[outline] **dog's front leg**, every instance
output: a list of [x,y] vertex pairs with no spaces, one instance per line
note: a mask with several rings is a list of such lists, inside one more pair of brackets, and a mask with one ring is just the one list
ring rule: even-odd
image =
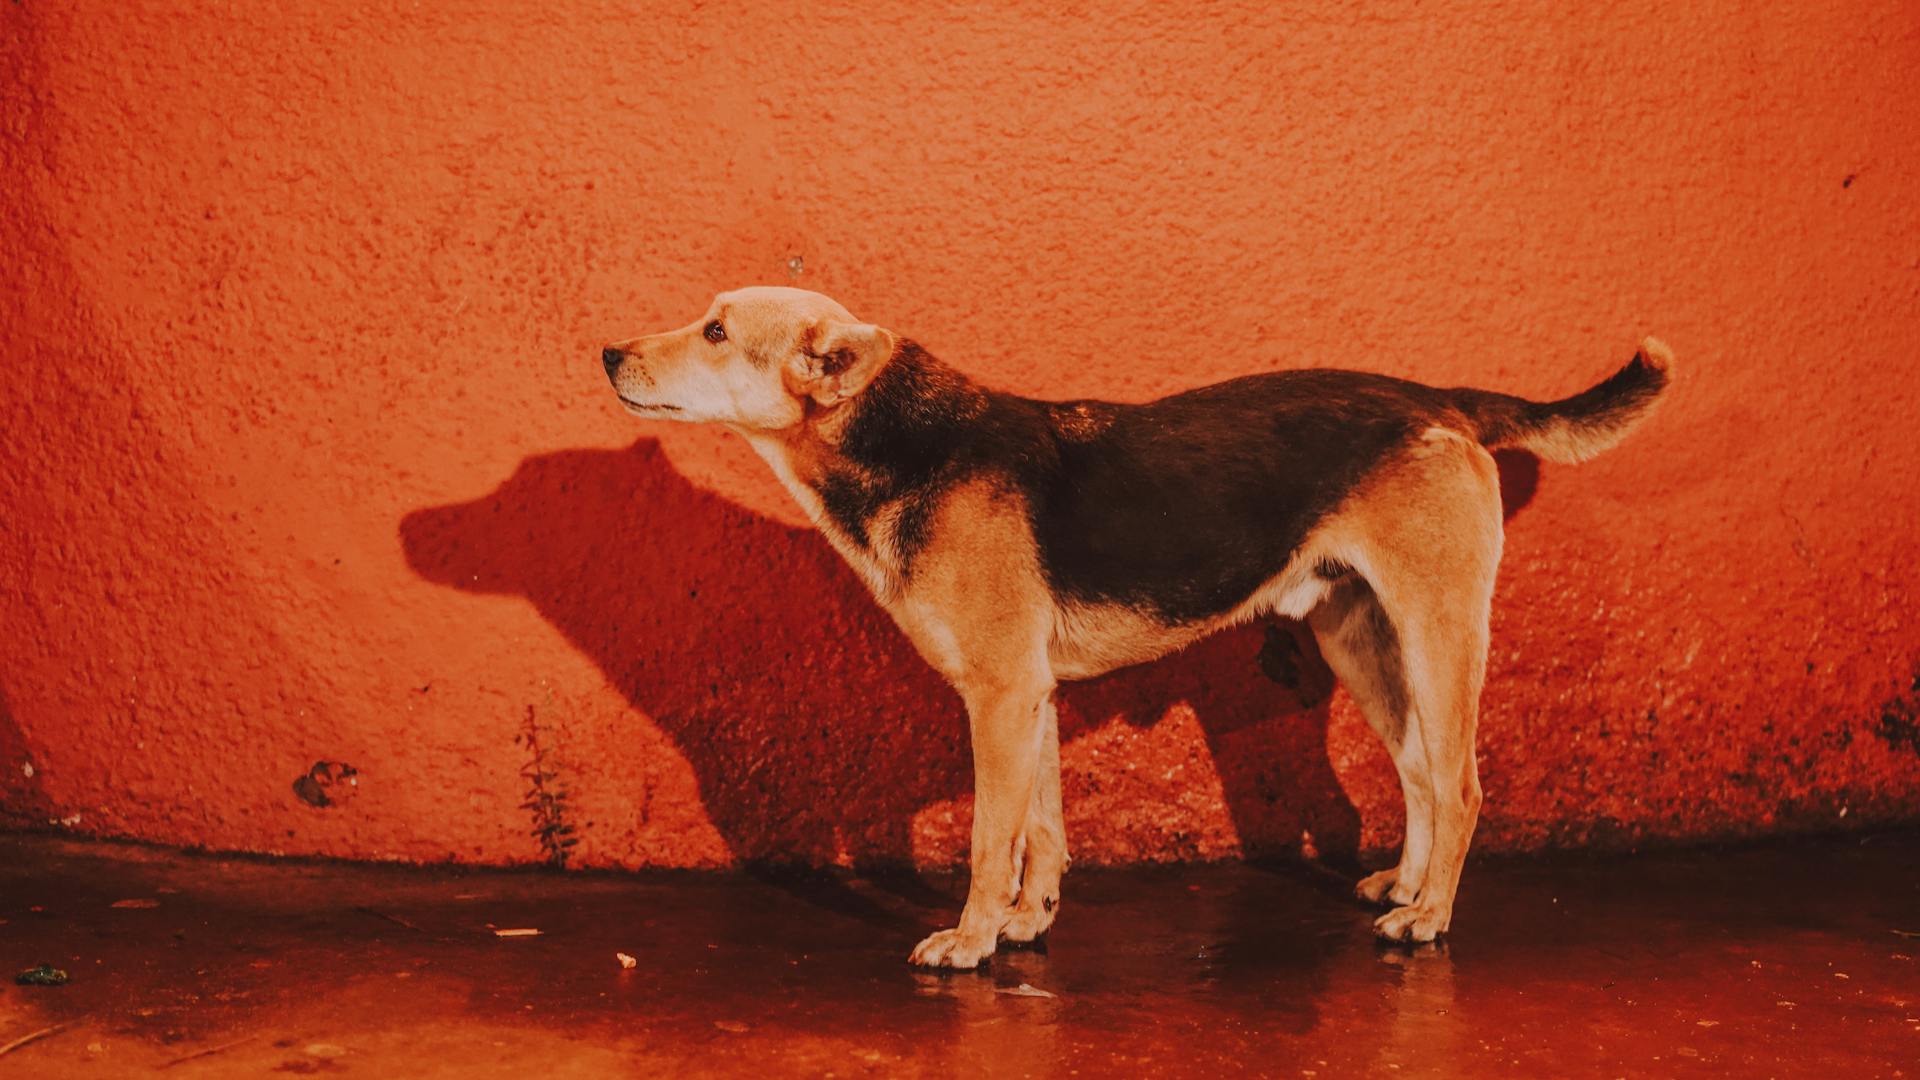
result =
[[958,926],[932,934],[915,948],[910,959],[916,965],[971,969],[993,953],[1000,933],[1009,921],[1020,882],[1026,821],[1030,812],[1046,734],[1046,704],[1052,689],[1052,679],[1038,677],[999,683],[989,688],[962,688],[969,712],[975,773],[975,798],[971,845],[971,885]]
[[1025,826],[1025,864],[1013,915],[1001,932],[1002,941],[1029,944],[1048,932],[1059,910],[1061,880],[1069,862],[1063,819],[1057,713],[1052,694],[1048,696],[1044,705],[1041,757]]

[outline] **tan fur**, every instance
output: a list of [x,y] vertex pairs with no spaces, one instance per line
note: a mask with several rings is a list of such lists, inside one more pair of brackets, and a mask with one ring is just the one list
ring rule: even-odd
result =
[[898,507],[888,508],[868,527],[873,549],[864,550],[834,524],[814,486],[823,471],[821,458],[831,452],[814,429],[801,427],[783,432],[750,431],[745,433],[750,446],[764,459],[810,519],[861,578],[875,597],[884,605],[896,597],[900,582],[900,566],[893,552],[892,532],[897,522]]
[[[898,552],[902,504],[881,504],[865,521],[865,542],[842,531],[819,494],[824,477],[862,474],[838,448],[848,413],[838,406],[860,393],[896,345],[892,333],[861,322],[828,298],[791,289],[756,288],[721,295],[702,318],[682,329],[609,347],[603,359],[622,401],[639,416],[721,422],[745,436],[930,664],[947,678],[966,702],[973,748],[975,799],[969,895],[957,926],[926,938],[911,953],[914,964],[960,968],[976,967],[1002,940],[1031,941],[1052,925],[1068,856],[1061,805],[1058,727],[1052,697],[1056,681],[1087,677],[1156,658],[1230,624],[1268,615],[1307,619],[1329,664],[1394,757],[1406,800],[1407,836],[1398,865],[1359,882],[1360,896],[1398,905],[1375,922],[1383,937],[1426,942],[1446,931],[1481,799],[1474,748],[1492,592],[1503,541],[1500,495],[1493,460],[1480,443],[1451,427],[1434,427],[1374,469],[1306,538],[1284,568],[1233,610],[1217,618],[1171,625],[1141,607],[1074,603],[1050,592],[1022,498],[982,474],[942,490],[909,575]],[[1544,456],[1576,459],[1612,444],[1647,406],[1645,402],[1575,427],[1532,429],[1524,437]],[[1083,404],[1057,406],[1059,438],[1089,439],[1112,415]],[[1649,339],[1644,355],[1661,372],[1671,360],[1666,348]],[[1464,414],[1436,421],[1468,427]],[[715,321],[724,321],[725,340],[715,342]]]
[[[951,497],[919,565],[935,569],[887,606],[928,660],[954,681],[968,703],[974,731],[976,779],[973,885],[959,928],[929,937],[913,954],[915,963],[966,968],[992,952],[988,926],[1006,940],[1030,940],[1051,924],[1067,854],[1059,821],[1057,727],[1049,694],[1056,679],[1084,678],[1166,654],[1234,622],[1270,614],[1309,618],[1329,663],[1388,747],[1402,776],[1409,827],[1399,866],[1361,882],[1360,895],[1401,905],[1376,920],[1381,936],[1427,942],[1446,930],[1480,800],[1473,748],[1493,583],[1503,537],[1497,474],[1489,453],[1457,432],[1436,428],[1378,471],[1319,527],[1283,572],[1227,617],[1171,627],[1140,611],[1114,606],[1091,609],[1057,601],[1044,589],[1024,520],[978,484]],[[1332,561],[1355,569],[1338,583],[1314,575],[1310,568]],[[1007,690],[1008,675],[1026,689]]]
[[[784,287],[757,287],[720,294],[699,319],[677,330],[615,343],[606,349],[629,358],[612,377],[616,392],[629,412],[649,418],[722,423],[743,432],[789,430],[801,422],[812,407],[830,406],[857,394],[890,354],[894,335],[884,329],[857,321],[843,306],[820,294]],[[719,342],[708,341],[703,332],[714,321],[725,325],[727,338]]]
[[[1050,697],[1056,681],[1047,655],[1051,604],[1021,505],[977,481],[950,492],[936,514],[931,543],[919,558],[922,569],[888,609],[927,659],[949,677],[967,703],[972,735],[975,781],[971,887],[959,926],[926,939],[913,953],[914,963],[971,968],[991,952],[1013,915],[1021,891],[1022,860],[1035,860],[1040,875],[1055,881],[1065,862],[1064,833],[1053,821],[1042,821],[1041,844],[1028,835],[1028,817],[1038,801],[1046,812],[1058,803],[1057,725]],[[1043,762],[1051,774],[1042,779]]]
[[1324,655],[1394,757],[1407,801],[1408,831],[1399,866],[1360,883],[1360,895],[1402,904],[1376,921],[1382,937],[1429,942],[1450,925],[1454,897],[1481,801],[1475,756],[1478,703],[1484,678],[1492,591],[1504,540],[1497,470],[1485,448],[1453,431],[1434,428],[1398,460],[1381,468],[1319,530],[1319,541],[1357,574],[1308,616]]
[[1055,673],[1062,680],[1093,677],[1122,667],[1158,658],[1219,630],[1265,616],[1300,619],[1327,595],[1330,584],[1313,573],[1319,548],[1311,542],[1289,562],[1289,566],[1232,611],[1216,619],[1184,624],[1166,624],[1147,611],[1116,604],[1091,606],[1065,601],[1055,603],[1050,655]]
[[[1456,431],[1436,427],[1374,475],[1319,526],[1281,574],[1228,617],[1203,624],[1169,627],[1133,610],[1108,608],[1090,612],[1063,605],[1057,611],[1053,657],[1059,678],[1085,677],[1171,651],[1231,623],[1268,614],[1308,619],[1327,662],[1388,748],[1401,776],[1407,809],[1407,835],[1398,867],[1363,879],[1356,891],[1368,900],[1402,904],[1376,921],[1381,936],[1427,942],[1448,928],[1457,884],[1481,801],[1473,749],[1493,586],[1504,539],[1497,471],[1488,451]],[[1308,573],[1324,561],[1350,566],[1356,573],[1336,584]]]

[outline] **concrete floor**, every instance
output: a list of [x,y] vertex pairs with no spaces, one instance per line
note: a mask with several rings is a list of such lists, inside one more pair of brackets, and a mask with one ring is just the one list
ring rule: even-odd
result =
[[[8,974],[46,961],[71,973],[66,987],[0,986],[0,1046],[52,1026],[55,1031],[0,1055],[0,1076],[118,1077],[166,1067],[173,1076],[348,1073],[364,1076],[571,1077],[662,1073],[800,1075],[1749,1076],[1920,1076],[1920,833],[1612,858],[1490,861],[1470,867],[1451,944],[1412,952],[1373,943],[1368,912],[1340,895],[1345,883],[1308,867],[1208,866],[1070,874],[1066,907],[1046,951],[1003,952],[983,974],[918,974],[903,962],[914,941],[957,911],[961,881],[820,876],[575,875],[270,862],[19,835],[0,836],[0,960]],[[498,938],[492,929],[532,927],[539,937]]]

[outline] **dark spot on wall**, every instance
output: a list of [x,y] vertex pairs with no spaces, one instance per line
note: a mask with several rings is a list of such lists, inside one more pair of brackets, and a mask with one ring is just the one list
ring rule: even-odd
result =
[[317,809],[339,805],[351,799],[357,791],[357,769],[345,763],[322,760],[315,763],[308,772],[296,778],[292,784],[293,791],[303,801]]
[[1850,188],[1858,174],[1849,173],[1843,178],[1842,185],[1843,189]]
[[1920,755],[1920,675],[1915,675],[1906,696],[1895,698],[1883,705],[1879,719],[1873,733],[1890,747],[1897,750],[1905,749]]

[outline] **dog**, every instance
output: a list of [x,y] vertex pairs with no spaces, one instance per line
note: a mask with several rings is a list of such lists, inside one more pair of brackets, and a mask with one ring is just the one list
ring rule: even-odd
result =
[[890,330],[858,320],[828,296],[788,287],[752,287],[722,294],[687,327],[605,346],[601,363],[624,409],[641,418],[720,424],[745,437],[927,661],[961,693],[969,717],[975,788],[969,891],[957,925],[921,940],[909,960],[925,967],[975,968],[1003,942],[1033,942],[1054,924],[1069,856],[1062,815],[1055,685],[1155,659],[1231,624],[1266,616],[1306,620],[1327,663],[1391,753],[1406,797],[1406,833],[1397,865],[1360,880],[1357,895],[1389,907],[1373,924],[1381,939],[1428,943],[1447,931],[1482,796],[1474,754],[1478,707],[1485,672],[1491,599],[1504,536],[1494,448],[1519,447],[1551,462],[1580,463],[1616,445],[1653,407],[1671,380],[1672,352],[1652,337],[1612,376],[1577,395],[1545,404],[1482,389],[1444,389],[1355,370],[1297,369],[1245,376],[1142,404],[1035,400],[987,388]]

